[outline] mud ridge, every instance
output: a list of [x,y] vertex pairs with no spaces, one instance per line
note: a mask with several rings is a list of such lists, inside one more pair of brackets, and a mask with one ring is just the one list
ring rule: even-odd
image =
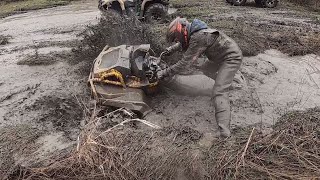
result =
[[5,45],[9,43],[9,37],[8,36],[0,35],[0,45]]
[[73,55],[70,51],[57,52],[53,52],[46,54],[39,54],[38,50],[35,50],[35,53],[27,56],[17,62],[18,65],[27,65],[32,66],[45,65],[49,65],[53,64],[57,62],[64,62],[68,60],[68,59],[72,59]]
[[0,103],[9,99],[16,95],[21,93],[23,92],[30,91],[30,90],[34,91],[39,87],[41,83],[37,84],[36,84],[32,86],[28,86],[21,89],[19,89],[15,91],[13,91],[9,93],[8,94],[1,97],[0,99]]

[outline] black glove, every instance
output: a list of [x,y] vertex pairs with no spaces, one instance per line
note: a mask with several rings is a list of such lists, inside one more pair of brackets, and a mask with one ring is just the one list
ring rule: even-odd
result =
[[149,70],[150,71],[146,71],[145,74],[146,76],[151,78],[154,74],[153,73],[153,72]]
[[171,52],[166,49],[166,50],[161,53],[160,55],[160,59],[163,59],[163,57],[168,56],[169,56]]
[[169,49],[167,49],[163,52],[163,56],[169,56],[171,53]]

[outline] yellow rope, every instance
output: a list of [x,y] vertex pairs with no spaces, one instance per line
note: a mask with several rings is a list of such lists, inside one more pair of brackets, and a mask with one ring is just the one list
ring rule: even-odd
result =
[[[115,85],[126,87],[122,74],[118,71],[114,69],[109,69],[111,70],[104,71],[99,73],[99,77],[92,80],[94,82],[98,82]],[[134,80],[134,81],[127,85],[129,87],[133,88],[137,88],[141,87],[141,85],[140,78],[132,76],[131,78],[135,79]],[[147,86],[152,87],[157,86],[158,84],[158,82],[153,82],[155,83],[151,83]],[[110,77],[114,77],[118,79],[120,81],[114,81],[106,79]]]
[[[123,78],[122,74],[118,71],[114,69],[112,69],[99,73],[99,78],[96,78],[92,80],[95,82],[100,82],[108,84],[119,85],[124,87],[125,89],[126,85]],[[115,77],[120,81],[114,81],[108,80],[106,79],[110,77]]]

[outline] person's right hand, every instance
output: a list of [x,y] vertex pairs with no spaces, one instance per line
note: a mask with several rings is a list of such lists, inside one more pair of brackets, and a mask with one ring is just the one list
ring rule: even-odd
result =
[[157,75],[158,79],[162,79],[168,75],[167,70],[168,69],[163,69],[159,71],[158,70]]
[[170,55],[170,51],[167,49],[163,52],[164,56],[169,56]]
[[170,53],[167,49],[161,53],[160,57],[162,60],[162,58],[170,55]]

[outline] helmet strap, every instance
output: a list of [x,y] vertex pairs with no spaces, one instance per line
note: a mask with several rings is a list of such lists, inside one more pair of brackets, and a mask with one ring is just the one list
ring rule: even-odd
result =
[[185,50],[188,48],[189,44],[188,32],[186,27],[184,27],[182,33],[181,31],[182,35],[182,39],[181,37],[182,42],[181,45],[182,43],[182,48]]

